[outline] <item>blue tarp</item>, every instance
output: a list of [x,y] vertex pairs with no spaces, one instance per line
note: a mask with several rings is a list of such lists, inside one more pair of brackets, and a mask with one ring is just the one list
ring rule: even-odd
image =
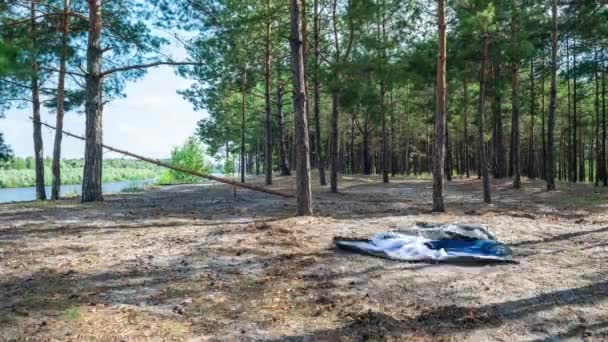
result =
[[508,262],[512,261],[512,252],[508,246],[496,240],[495,236],[484,226],[433,224],[417,224],[411,229],[394,232],[384,232],[378,233],[371,239],[354,239],[334,238],[337,248],[353,252],[404,261],[448,261],[452,260],[465,261],[483,261]]

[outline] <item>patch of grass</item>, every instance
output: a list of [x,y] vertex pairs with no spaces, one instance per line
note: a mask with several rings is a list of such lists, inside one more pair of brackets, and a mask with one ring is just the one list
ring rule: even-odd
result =
[[74,321],[80,319],[81,315],[79,306],[71,306],[63,311],[60,317],[64,320],[70,321]]
[[6,312],[8,313],[4,313],[0,314],[0,325],[10,324],[16,321],[16,316],[12,313]]
[[66,198],[73,198],[81,196],[76,192],[69,192],[67,193],[66,193],[61,197]]
[[136,185],[132,186],[130,186],[121,190],[121,192],[126,193],[134,193],[143,192],[144,190],[144,188]]

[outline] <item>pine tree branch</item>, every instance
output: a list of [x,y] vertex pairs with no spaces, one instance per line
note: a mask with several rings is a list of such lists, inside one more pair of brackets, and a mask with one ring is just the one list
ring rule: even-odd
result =
[[[82,77],[86,77],[86,74],[69,71],[66,70],[65,73],[69,75]],[[50,72],[62,72],[58,69],[54,68],[41,67],[40,70],[42,70]]]
[[182,65],[203,65],[199,62],[172,62],[166,61],[164,62],[156,62],[144,64],[133,65],[115,68],[107,70],[101,73],[101,77],[105,77],[111,74],[118,72],[122,72],[137,69],[145,69],[158,66],[165,65],[177,66]]

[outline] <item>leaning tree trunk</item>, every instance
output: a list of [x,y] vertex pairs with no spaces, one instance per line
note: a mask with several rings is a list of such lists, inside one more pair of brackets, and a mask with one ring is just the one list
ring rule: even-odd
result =
[[314,91],[313,89],[314,97],[314,102],[313,109],[314,113],[315,135],[315,144],[317,151],[317,163],[319,174],[320,185],[323,186],[327,185],[325,170],[325,163],[324,150],[322,146],[320,118],[320,82],[319,78],[320,40],[320,30],[319,19],[318,0],[314,0],[314,21],[313,25],[314,53]]
[[85,161],[81,200],[84,202],[103,201],[102,186],[102,164],[103,160],[102,137],[102,89],[101,66],[102,56],[101,41],[102,19],[102,0],[88,0],[89,8],[89,25],[87,51],[86,104],[85,102],[86,125]]
[[557,27],[557,0],[552,0],[552,23],[551,44],[552,48],[551,57],[551,78],[550,103],[548,119],[547,142],[546,153],[547,151],[546,172],[547,191],[555,191],[555,157],[554,134],[556,118],[557,98]]
[[303,38],[302,27],[301,5],[300,0],[290,0],[291,24],[291,45],[294,98],[295,143],[297,147],[296,166],[296,183],[297,215],[312,215],[312,199],[310,173],[309,139],[308,134],[308,121],[306,113],[306,88],[304,64]]
[[483,195],[485,203],[491,203],[490,182],[485,149],[484,134],[484,129],[485,125],[484,121],[486,81],[487,74],[488,54],[488,35],[486,31],[483,36],[482,49],[483,49],[482,56],[482,61],[480,77],[479,111],[479,124],[478,122],[479,130],[478,140],[479,150],[479,161],[483,183]]
[[[270,90],[271,86],[271,49],[270,45],[271,23],[271,17],[269,13],[266,25],[266,35],[265,66],[265,141],[264,148],[265,170],[265,185],[272,185],[272,137],[270,116],[271,116]],[[267,10],[270,11],[270,0],[267,0]]]
[[443,199],[444,183],[445,143],[446,109],[446,31],[445,4],[445,0],[439,0],[437,9],[438,13],[438,29],[439,33],[438,52],[437,77],[437,96],[436,100],[437,106],[435,120],[435,146],[433,172],[433,205],[432,210],[436,212],[441,212],[445,211],[444,198]]
[[520,135],[519,122],[520,124],[519,111],[519,66],[518,55],[515,50],[518,48],[517,35],[516,8],[516,1],[512,0],[511,36],[511,45],[514,55],[512,59],[512,132],[511,136],[513,175],[513,187],[518,190],[521,186],[521,178],[520,174],[521,170],[520,161],[520,143],[519,139]]
[[55,200],[59,199],[61,182],[60,168],[61,162],[61,148],[63,124],[64,112],[65,75],[67,55],[67,42],[69,25],[68,15],[70,4],[70,0],[64,0],[64,12],[62,18],[62,32],[61,43],[60,60],[58,80],[57,91],[56,129],[55,133],[53,154],[52,167],[52,182],[51,199]]

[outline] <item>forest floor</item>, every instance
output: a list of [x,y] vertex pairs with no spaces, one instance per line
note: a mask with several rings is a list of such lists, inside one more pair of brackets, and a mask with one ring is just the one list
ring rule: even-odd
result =
[[[494,205],[481,204],[481,186],[477,179],[457,179],[447,184],[447,214],[431,214],[431,181],[397,178],[383,185],[378,177],[344,176],[341,180],[341,194],[330,194],[327,188],[314,187],[315,218],[294,218],[295,200],[239,189],[235,200],[232,187],[216,184],[170,186],[138,193],[107,195],[104,203],[81,204],[75,199],[56,202],[35,202],[0,205],[0,340],[16,339],[76,341],[214,340],[335,341],[386,340],[413,341],[443,341],[608,340],[608,190],[587,185],[559,184],[560,192],[546,193],[542,181],[525,181],[521,191],[511,190],[509,179],[492,182]],[[334,236],[368,237],[376,232],[411,226],[416,221],[487,224],[500,240],[510,245],[519,264],[479,266],[398,262],[335,251],[332,240]],[[291,190],[293,177],[276,178],[274,189]]]

